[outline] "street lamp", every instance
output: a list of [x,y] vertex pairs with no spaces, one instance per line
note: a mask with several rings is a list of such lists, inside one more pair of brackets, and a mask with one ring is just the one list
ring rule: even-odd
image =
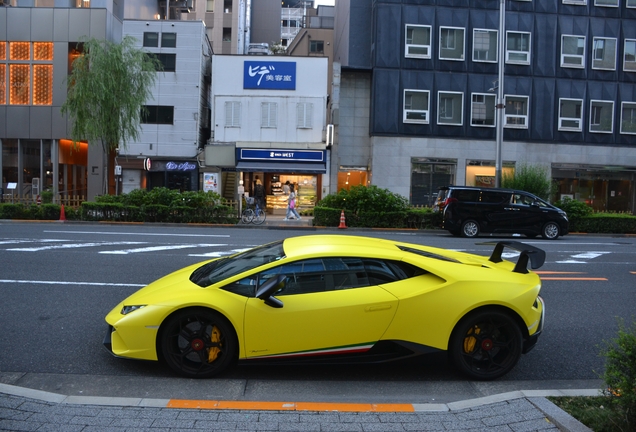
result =
[[505,107],[504,100],[504,81],[505,49],[505,0],[500,0],[498,44],[498,83],[497,88],[498,92],[496,109],[497,113],[496,144],[495,181],[495,187],[501,187],[502,171],[502,151],[503,131],[504,123],[503,116]]

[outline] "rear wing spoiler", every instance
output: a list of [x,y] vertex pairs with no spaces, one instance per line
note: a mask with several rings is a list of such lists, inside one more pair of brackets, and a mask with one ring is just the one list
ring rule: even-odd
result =
[[516,241],[501,241],[497,242],[490,242],[478,243],[478,245],[494,245],[495,247],[488,261],[495,263],[503,262],[502,255],[504,248],[508,248],[516,250],[520,252],[520,255],[514,268],[512,271],[524,274],[529,273],[527,268],[529,260],[532,269],[538,269],[544,264],[546,254],[542,249]]

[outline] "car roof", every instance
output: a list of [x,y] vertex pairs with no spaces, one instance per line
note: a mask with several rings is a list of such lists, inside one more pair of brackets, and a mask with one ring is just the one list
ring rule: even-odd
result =
[[534,196],[534,194],[526,191],[514,189],[504,188],[477,187],[475,186],[444,186],[439,188],[441,190],[459,189],[468,190],[490,191],[494,192],[517,193],[523,193]]

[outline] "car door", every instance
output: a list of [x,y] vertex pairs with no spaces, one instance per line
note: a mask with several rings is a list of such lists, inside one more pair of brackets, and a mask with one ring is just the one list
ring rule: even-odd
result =
[[257,275],[260,283],[276,275],[285,275],[286,279],[283,288],[274,295],[282,303],[282,307],[273,307],[254,297],[248,299],[245,312],[244,331],[246,354],[247,358],[267,356],[300,356],[307,355],[349,353],[367,350],[383,335],[395,314],[398,302],[395,296],[376,285],[371,285],[365,275],[359,259],[353,258],[328,258],[303,260],[279,266]]
[[534,204],[535,200],[533,196],[519,192],[512,193],[511,201],[507,207],[511,210],[507,211],[510,215],[508,222],[508,230],[512,232],[519,230],[519,232],[532,231],[539,232],[541,227],[541,222],[543,215],[541,208]]

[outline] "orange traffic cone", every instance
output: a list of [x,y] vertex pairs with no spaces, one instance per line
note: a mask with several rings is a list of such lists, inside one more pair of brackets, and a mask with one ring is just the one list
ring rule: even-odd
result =
[[59,221],[66,221],[64,205],[63,204],[61,205],[60,216]]
[[346,229],[347,227],[345,223],[345,217],[344,210],[341,211],[341,212],[339,229]]

